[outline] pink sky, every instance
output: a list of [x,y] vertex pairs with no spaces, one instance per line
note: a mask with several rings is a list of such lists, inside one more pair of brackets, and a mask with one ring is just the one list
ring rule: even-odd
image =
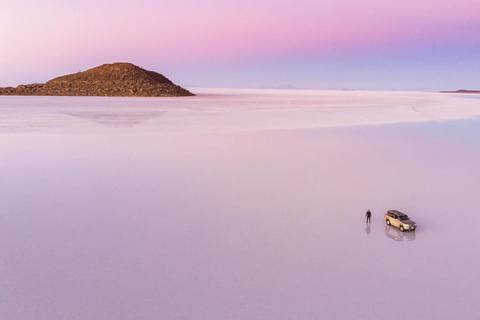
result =
[[[217,0],[195,1],[188,0],[166,1],[83,1],[69,2],[56,0],[30,1],[7,1],[0,13],[0,85],[13,85],[35,81],[45,81],[61,73],[68,73],[115,61],[127,61],[162,72],[165,68],[171,73],[175,66],[189,69],[195,74],[196,67],[208,65],[218,69],[220,62],[232,68],[245,63],[251,66],[265,60],[274,60],[285,63],[302,62],[306,56],[345,56],[352,57],[373,52],[415,50],[420,54],[437,47],[460,47],[464,50],[480,47],[480,6],[477,0],[462,0],[454,2],[423,0],[409,2],[376,0],[360,1],[345,0],[339,1],[248,0],[235,3]],[[179,78],[189,78],[182,71]]]

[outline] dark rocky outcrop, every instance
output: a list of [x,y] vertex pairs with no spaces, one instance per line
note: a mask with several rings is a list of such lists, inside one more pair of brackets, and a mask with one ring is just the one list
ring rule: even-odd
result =
[[86,71],[55,78],[43,84],[20,85],[15,88],[11,87],[0,88],[0,95],[32,95],[55,96],[120,96],[143,97],[163,97],[186,96],[194,96],[191,92],[175,84],[161,74],[143,69],[130,63],[114,63],[112,64],[105,64],[95,68]]
[[442,93],[459,93],[476,94],[480,94],[480,90],[471,90],[459,89],[461,90],[453,91],[439,91]]

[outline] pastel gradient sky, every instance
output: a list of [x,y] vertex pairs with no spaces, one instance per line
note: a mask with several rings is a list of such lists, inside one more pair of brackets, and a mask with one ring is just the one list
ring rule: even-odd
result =
[[0,23],[0,86],[13,86],[23,83],[44,82],[54,77],[87,69],[105,63],[128,61],[148,69],[162,73],[178,84],[189,87],[239,87],[252,88],[287,85],[308,89],[434,90],[457,89],[480,89],[480,0],[459,0],[454,2],[442,0],[252,0],[232,1],[210,0],[172,0],[168,1],[94,0],[71,1],[59,0],[1,0]]

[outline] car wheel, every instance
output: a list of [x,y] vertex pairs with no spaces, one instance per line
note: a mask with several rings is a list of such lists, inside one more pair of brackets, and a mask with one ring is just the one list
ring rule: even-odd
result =
[[400,231],[404,232],[402,231],[404,231],[404,227],[402,226],[400,226]]
[[391,225],[389,218],[388,220],[387,218],[386,223],[387,225]]

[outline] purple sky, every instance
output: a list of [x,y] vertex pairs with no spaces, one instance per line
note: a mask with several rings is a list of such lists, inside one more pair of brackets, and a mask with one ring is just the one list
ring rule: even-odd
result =
[[480,3],[476,0],[459,0],[455,2],[440,0],[397,1],[371,0],[359,1],[355,0],[245,0],[237,2],[214,0],[137,1],[123,0],[112,1],[102,0],[69,1],[51,0],[36,1],[30,0],[14,1],[5,0],[0,11],[0,86],[17,85],[21,83],[44,82],[56,76],[88,69],[104,63],[126,61],[160,72],[181,85],[207,87],[256,87],[287,85],[311,89],[360,89],[433,90],[467,88],[480,89]]

